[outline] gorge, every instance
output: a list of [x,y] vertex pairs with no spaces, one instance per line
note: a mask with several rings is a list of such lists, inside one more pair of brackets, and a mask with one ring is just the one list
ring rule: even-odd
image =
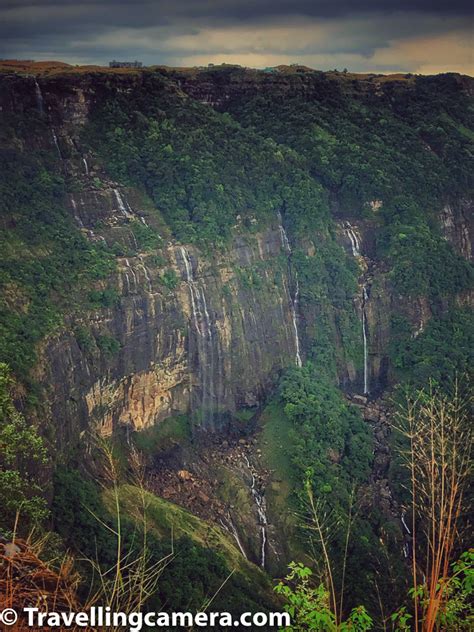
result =
[[[117,452],[124,480],[128,481],[127,458],[137,449],[143,456],[147,491],[153,497],[156,549],[167,554],[171,531],[185,555],[196,558],[196,569],[219,568],[216,578],[223,582],[229,565],[238,570],[230,585],[249,608],[273,602],[268,578],[282,576],[289,561],[312,557],[303,522],[308,518],[303,491],[308,483],[339,525],[353,489],[357,489],[357,515],[346,573],[349,581],[347,608],[364,601],[377,614],[376,588],[391,605],[404,593],[411,555],[402,478],[392,456],[392,414],[398,387],[423,387],[432,379],[443,385],[472,363],[472,249],[474,217],[472,195],[472,78],[454,74],[433,77],[357,75],[282,68],[271,73],[224,65],[207,69],[106,69],[65,66],[20,70],[0,64],[2,285],[0,362],[10,366],[14,406],[46,441],[49,462],[40,469],[52,528],[72,548],[71,503],[96,495],[101,509],[110,507],[96,486],[96,442],[108,440]],[[205,584],[200,575],[178,565],[184,585]],[[342,531],[335,529],[334,557],[339,560],[344,547]],[[170,564],[160,600],[179,575]],[[128,515],[134,515],[134,493],[126,496]],[[192,606],[207,594],[203,587]]]

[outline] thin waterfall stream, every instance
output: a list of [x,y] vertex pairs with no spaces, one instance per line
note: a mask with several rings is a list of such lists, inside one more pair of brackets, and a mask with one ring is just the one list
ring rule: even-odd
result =
[[369,374],[368,351],[368,328],[366,312],[366,306],[368,299],[368,295],[366,286],[364,283],[362,294],[362,325],[363,337],[364,359],[364,394],[369,394]]
[[356,232],[352,226],[349,222],[345,222],[345,232],[347,233],[349,240],[351,244],[352,253],[354,257],[358,257],[361,255],[360,250],[360,243],[359,238]]
[[[297,274],[295,272],[295,292],[293,298],[290,296],[291,301],[290,306],[291,315],[295,341],[295,362],[298,367],[302,367],[301,349],[297,318],[299,303],[299,282]],[[278,213],[278,224],[282,248],[284,249],[290,259],[292,252],[288,237],[282,222],[282,218],[280,213]]]
[[118,189],[113,189],[113,190],[118,206],[119,209],[126,218],[129,219],[133,217],[133,213],[130,208],[128,204],[126,205],[122,198],[122,197]]
[[148,293],[151,294],[153,289],[151,280],[148,269],[146,266],[145,262],[142,255],[140,254],[137,256],[144,274],[145,278],[147,282],[148,289]]
[[266,562],[267,532],[267,528],[268,522],[266,514],[266,503],[264,495],[257,487],[256,480],[253,469],[247,456],[243,454],[243,458],[251,476],[251,484],[250,488],[252,496],[254,500],[258,516],[261,534],[260,565],[264,570]]
[[41,116],[43,116],[44,112],[44,102],[42,92],[40,87],[36,78],[35,78],[34,82],[35,88],[35,96],[38,110]]
[[[196,334],[197,342],[198,366],[201,390],[200,407],[204,426],[213,426],[216,409],[218,405],[218,394],[215,387],[215,378],[219,373],[219,366],[216,367],[215,347],[219,348],[219,342],[215,334],[204,289],[194,279],[192,263],[186,248],[180,245],[179,251],[184,265],[186,280],[189,290],[193,323]],[[219,364],[219,351],[216,357]]]
[[236,542],[239,549],[243,556],[248,559],[247,555],[239,537],[238,532],[232,519],[229,512],[226,517],[226,522],[220,518],[220,523],[225,530],[230,533]]
[[73,208],[73,212],[74,218],[78,224],[80,228],[84,228],[84,225],[78,213],[77,204],[73,196],[71,196],[71,204]]
[[62,153],[60,148],[57,136],[55,131],[54,128],[51,128],[51,130],[53,141],[55,146],[60,160],[62,161],[63,159]]
[[[363,356],[363,391],[364,395],[369,395],[370,389],[368,346],[369,332],[367,314],[367,304],[369,300],[369,295],[365,281],[362,287],[362,298],[361,302],[362,320]],[[361,257],[361,248],[359,236],[353,226],[348,222],[344,222],[344,230],[347,235],[351,245],[352,255],[357,258]]]

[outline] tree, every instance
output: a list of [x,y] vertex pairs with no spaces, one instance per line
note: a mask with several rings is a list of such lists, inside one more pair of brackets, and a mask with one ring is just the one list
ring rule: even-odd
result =
[[34,427],[29,426],[22,415],[16,410],[12,397],[13,382],[8,365],[0,362],[0,496],[2,508],[0,522],[0,528],[8,530],[12,528],[15,521],[15,515],[20,513],[22,524],[41,522],[47,517],[48,511],[41,487],[34,481],[38,479],[38,470],[49,461],[43,441]]
[[408,399],[406,407],[399,412],[400,424],[398,429],[409,445],[402,455],[409,472],[412,520],[411,525],[412,549],[411,559],[413,586],[411,592],[413,598],[415,631],[432,632],[453,610],[453,593],[459,592],[457,583],[460,574],[464,573],[470,564],[472,585],[472,558],[461,558],[457,570],[450,571],[461,542],[460,532],[463,516],[469,513],[469,500],[466,491],[471,471],[472,431],[469,414],[473,396],[468,391],[463,395],[457,382],[452,395],[447,395],[431,388],[419,391]]

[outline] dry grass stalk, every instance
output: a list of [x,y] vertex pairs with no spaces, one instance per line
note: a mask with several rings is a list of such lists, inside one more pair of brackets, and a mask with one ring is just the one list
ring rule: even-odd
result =
[[403,455],[410,474],[410,488],[412,507],[412,534],[413,538],[412,569],[414,604],[414,631],[432,632],[436,627],[439,616],[446,604],[451,564],[459,537],[460,520],[464,510],[465,491],[471,472],[472,431],[469,415],[472,398],[461,397],[457,384],[451,397],[439,394],[432,389],[419,392],[416,397],[410,400],[402,413],[399,429],[409,442],[409,448]]

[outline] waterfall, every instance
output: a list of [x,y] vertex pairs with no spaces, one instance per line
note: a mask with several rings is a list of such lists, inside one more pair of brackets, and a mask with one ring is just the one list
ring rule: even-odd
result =
[[243,455],[245,463],[251,475],[251,493],[254,500],[257,512],[261,534],[260,567],[265,568],[266,560],[267,529],[268,522],[266,514],[266,503],[264,495],[257,489],[255,477],[247,455]]
[[[138,284],[137,282],[137,278],[136,274],[134,270],[131,266],[129,261],[127,257],[124,260],[126,268],[129,270],[133,280],[133,291],[137,291],[136,290]],[[125,275],[127,282],[127,286],[129,294],[131,289],[130,283],[130,280],[127,271],[125,271]]]
[[296,365],[301,368],[302,362],[300,350],[300,342],[298,329],[297,322],[297,314],[299,299],[299,281],[297,275],[295,282],[296,285],[294,297],[292,304],[292,308],[291,312],[294,331],[295,336],[296,350]]
[[223,527],[226,531],[230,533],[235,540],[240,551],[245,558],[248,559],[240,539],[236,528],[229,513],[227,516],[227,525],[221,518],[220,522]]
[[189,254],[182,245],[179,249],[184,266],[185,274],[190,296],[192,317],[197,343],[198,367],[199,371],[201,395],[199,405],[201,410],[203,425],[212,427],[218,402],[215,385],[220,373],[219,366],[215,367],[215,351],[216,345],[218,350],[217,359],[219,365],[219,339],[214,334],[213,325],[209,311],[204,288],[199,286],[194,279],[192,265]]
[[[290,297],[290,309],[294,333],[295,345],[295,362],[298,367],[302,367],[301,349],[297,318],[299,302],[299,283],[297,274],[295,272],[295,293],[293,298]],[[283,225],[281,214],[279,211],[277,215],[278,219],[278,225],[280,236],[281,245],[283,250],[287,253],[289,260],[292,254],[292,251],[287,234]]]
[[43,116],[44,112],[44,104],[42,92],[40,87],[36,78],[34,80],[35,89],[35,93],[37,108],[41,116]]
[[411,534],[411,532],[407,524],[406,525],[405,517],[406,513],[404,510],[401,515],[401,521],[405,529],[410,536]]
[[57,136],[55,132],[54,128],[51,129],[53,141],[55,145],[60,161],[61,160],[63,159],[58,140]]
[[285,230],[282,223],[282,217],[280,212],[278,212],[278,224],[280,235],[281,244],[283,249],[291,256],[292,252],[290,244]]
[[130,229],[130,234],[131,234],[134,245],[136,252],[140,251],[139,250],[139,248],[137,240],[134,233],[132,229]]
[[[208,380],[207,390],[209,394],[211,412],[215,401],[214,378],[214,364],[213,341],[213,333],[212,333],[210,317],[204,290],[201,286],[200,293],[202,306],[203,310],[205,333],[210,351],[211,351],[209,355],[210,372],[206,371]],[[212,412],[211,413],[211,420],[212,418]]]
[[349,222],[345,222],[345,229],[350,241],[353,256],[356,257],[360,256],[360,242],[357,234],[354,229]]
[[113,189],[113,190],[118,206],[119,209],[126,218],[129,219],[134,216],[128,204],[126,205],[124,202],[118,189]]
[[87,161],[85,157],[83,157],[82,160],[84,167],[86,177],[87,176],[89,176],[89,170]]
[[364,284],[362,295],[362,330],[363,336],[364,358],[364,394],[369,394],[369,376],[368,353],[368,327],[366,313],[366,304],[368,300],[368,296],[366,287]]
[[[368,325],[366,309],[366,305],[369,298],[365,282],[362,289],[362,329],[363,343],[364,365],[364,381],[363,392],[365,395],[369,394],[369,370],[368,347]],[[349,222],[344,222],[345,230],[349,238],[351,245],[352,253],[354,257],[361,257],[359,237]]]
[[84,228],[84,225],[78,213],[77,206],[77,205],[73,197],[71,195],[71,204],[73,208],[73,211],[74,217],[80,228]]
[[138,258],[140,262],[142,270],[143,270],[145,278],[147,282],[148,287],[148,291],[151,295],[152,291],[152,285],[151,278],[150,278],[148,270],[145,263],[144,262],[142,255],[138,255]]

